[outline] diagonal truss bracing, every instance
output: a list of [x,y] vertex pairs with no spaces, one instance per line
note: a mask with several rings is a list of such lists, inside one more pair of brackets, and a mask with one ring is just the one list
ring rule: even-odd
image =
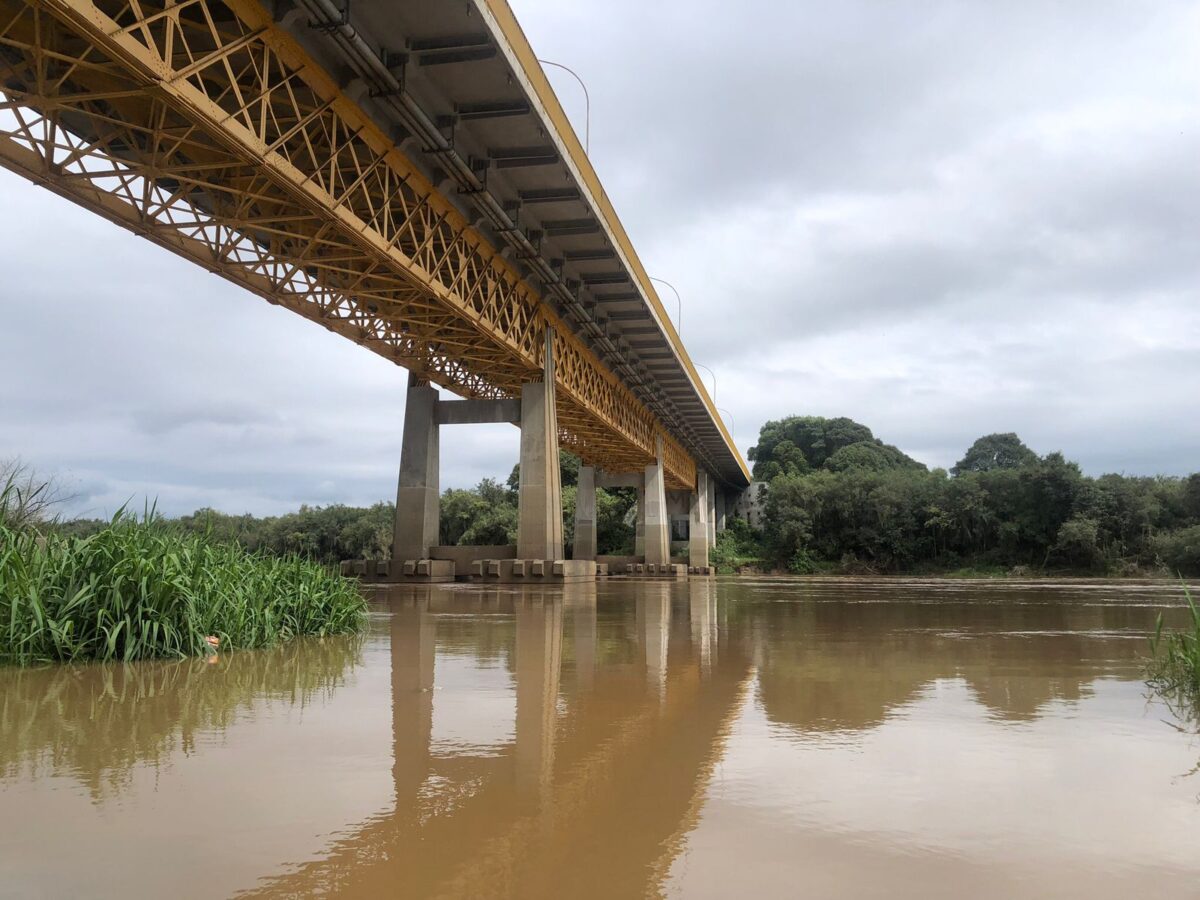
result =
[[171,250],[466,397],[516,397],[522,383],[540,379],[544,334],[553,331],[561,440],[588,463],[614,471],[634,471],[653,461],[660,436],[670,485],[689,490],[695,483],[695,462],[659,421],[570,330],[513,268],[271,18],[257,0],[0,0],[0,163]]

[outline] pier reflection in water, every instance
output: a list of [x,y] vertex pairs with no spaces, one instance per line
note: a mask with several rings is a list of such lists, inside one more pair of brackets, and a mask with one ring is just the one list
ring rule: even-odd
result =
[[0,777],[6,825],[0,836],[0,896],[179,896],[732,896],[1129,896],[1151,881],[1157,896],[1194,896],[1200,785],[1185,776],[1200,750],[1162,720],[1170,714],[1144,696],[1139,662],[1159,604],[1175,601],[1167,588],[939,585],[887,582],[694,581],[534,588],[396,587],[375,596],[372,632],[365,638],[302,642],[264,653],[231,654],[218,661],[0,671]]

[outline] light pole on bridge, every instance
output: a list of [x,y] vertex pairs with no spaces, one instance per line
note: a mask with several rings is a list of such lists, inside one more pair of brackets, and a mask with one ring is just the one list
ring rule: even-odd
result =
[[664,285],[671,289],[677,299],[677,317],[675,325],[677,333],[681,336],[681,322],[682,304],[681,297],[677,289],[669,282],[663,279],[652,276],[648,276],[650,280]]
[[713,383],[712,400],[715,406],[717,398],[717,380],[714,372],[708,367],[699,363],[695,363],[696,366],[705,370],[711,376]]
[[571,75],[579,84],[583,92],[585,99],[585,135],[584,137],[585,153],[590,154],[590,96],[587,88],[581,77],[573,70],[569,67],[560,63],[539,58],[538,62],[544,66],[551,66],[565,71]]
[[732,432],[736,430],[736,424],[734,418],[730,412],[720,407],[716,407],[718,412],[723,414],[729,421],[729,430]]

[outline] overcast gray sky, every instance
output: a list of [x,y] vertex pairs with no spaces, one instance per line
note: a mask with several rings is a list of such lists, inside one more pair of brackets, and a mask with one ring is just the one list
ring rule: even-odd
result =
[[[927,464],[949,467],[981,433],[1015,430],[1038,452],[1060,449],[1090,472],[1181,473],[1200,469],[1200,21],[1200,3],[1165,0],[808,2],[667,0],[511,0],[537,53],[578,70],[590,88],[592,158],[649,272],[673,282],[683,294],[683,337],[694,359],[716,371],[718,404],[732,412],[739,448],[750,448],[763,421],[791,414],[849,415]],[[193,266],[6,172],[0,172],[3,330],[0,334],[0,458],[19,455],[76,492],[72,512],[97,515],[149,495],[169,514],[209,505],[231,512],[277,513],[308,503],[368,503],[394,495],[406,374],[376,356]],[[443,487],[506,474],[517,458],[515,428],[448,429],[442,443]],[[565,107],[582,132],[583,98],[569,76],[550,70]]]

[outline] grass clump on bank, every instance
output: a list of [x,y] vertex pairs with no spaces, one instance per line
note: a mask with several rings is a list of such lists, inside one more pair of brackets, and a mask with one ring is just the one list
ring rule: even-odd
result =
[[1161,613],[1155,635],[1151,640],[1152,657],[1148,669],[1148,683],[1169,701],[1193,711],[1200,712],[1200,610],[1186,585],[1184,589],[1191,620],[1183,628],[1164,632]]
[[121,660],[197,656],[212,651],[207,638],[216,637],[222,650],[264,647],[302,635],[323,635],[359,631],[365,624],[365,603],[354,583],[313,562],[296,557],[279,558],[253,553],[197,535],[186,535],[148,514],[142,521],[123,513],[101,530],[84,538],[0,525],[0,663],[30,664],[87,660]]

